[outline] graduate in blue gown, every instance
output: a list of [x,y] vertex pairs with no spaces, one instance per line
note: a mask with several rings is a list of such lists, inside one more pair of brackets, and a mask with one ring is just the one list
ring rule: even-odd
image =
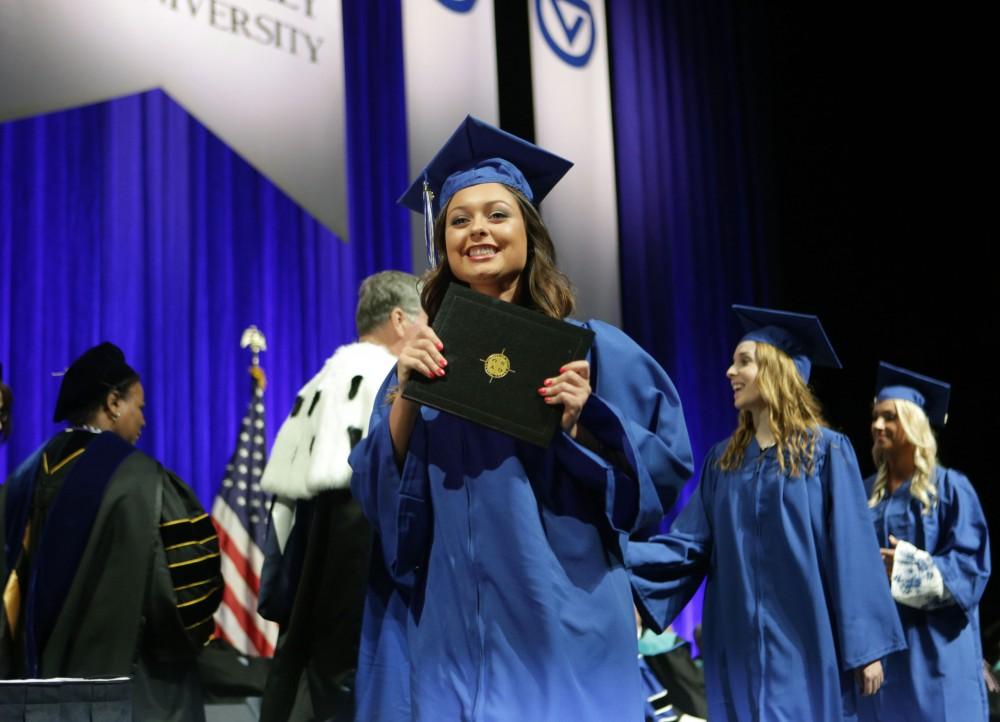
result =
[[937,444],[930,424],[945,424],[950,385],[882,362],[879,369],[876,400],[872,414],[873,455],[879,470],[866,481],[873,520],[909,648],[885,659],[885,685],[863,708],[865,720],[919,722],[923,720],[977,722],[988,718],[987,699],[983,675],[978,606],[991,571],[987,524],[976,494],[968,479],[960,472],[941,466],[937,460]]
[[847,438],[827,428],[807,383],[812,363],[841,367],[817,317],[736,306],[747,333],[738,345],[727,373],[740,419],[732,437],[714,446],[705,459],[698,488],[667,534],[645,543],[629,543],[627,558],[637,592],[637,605],[646,623],[661,629],[677,615],[707,576],[702,642],[710,720],[807,720],[815,722],[849,719],[856,715],[857,693],[874,694],[882,680],[881,658],[906,646],[887,586],[869,583],[872,575],[882,573],[878,547],[872,531],[856,456]]
[[[560,429],[547,450],[405,399],[398,392],[415,373],[437,379],[447,374],[448,351],[430,328],[404,348],[373,412],[369,435],[352,451],[352,489],[375,528],[394,591],[386,596],[385,617],[367,625],[362,641],[362,665],[396,674],[405,667],[401,655],[408,655],[409,680],[405,690],[384,703],[396,709],[403,694],[409,695],[410,720],[643,720],[631,593],[622,555],[629,533],[654,525],[693,469],[688,439],[677,391],[661,367],[622,332],[599,321],[589,321],[596,338],[586,360],[574,361],[537,380],[539,397],[562,408]],[[459,282],[474,290],[561,319],[571,314],[574,299],[567,279],[556,269],[553,245],[535,207],[571,164],[494,127],[468,118],[402,199],[407,206],[437,214],[432,241],[442,260],[426,279],[422,299],[432,324],[448,282]],[[398,601],[403,601],[406,645],[400,645]],[[366,701],[366,710],[378,714],[378,702]],[[385,642],[385,657],[372,649]],[[421,192],[425,181],[435,200]]]

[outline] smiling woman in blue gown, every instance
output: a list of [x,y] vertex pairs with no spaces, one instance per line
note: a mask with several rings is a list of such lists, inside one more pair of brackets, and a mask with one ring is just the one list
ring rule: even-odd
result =
[[847,437],[827,428],[807,383],[812,363],[841,366],[816,316],[737,306],[737,312],[748,332],[737,346],[727,374],[740,417],[734,434],[711,449],[704,462],[699,486],[667,534],[629,546],[627,558],[638,594],[637,606],[648,624],[661,629],[673,619],[707,576],[702,637],[710,720],[843,720],[856,715],[856,692],[874,694],[882,680],[881,657],[905,646],[888,588],[865,581],[881,571],[878,548],[871,529],[857,460]]
[[909,649],[887,657],[885,686],[864,708],[865,720],[920,722],[924,720],[975,722],[989,717],[983,676],[978,607],[991,570],[987,524],[976,494],[969,480],[961,473],[938,464],[936,440],[930,424],[945,424],[950,385],[882,362],[879,369],[876,400],[872,414],[873,456],[879,470],[865,482],[870,494],[869,505]]
[[[549,404],[562,407],[561,429],[546,450],[406,399],[397,393],[415,373],[437,379],[447,374],[448,351],[430,328],[404,347],[379,399],[394,391],[391,402],[376,404],[368,436],[352,452],[352,488],[372,523],[394,591],[389,601],[402,601],[405,644],[388,603],[376,623],[366,619],[358,672],[372,686],[357,692],[370,719],[400,718],[399,699],[409,696],[409,718],[421,720],[642,720],[643,712],[631,595],[622,552],[629,534],[656,524],[691,471],[690,449],[677,392],[661,367],[622,332],[597,320],[588,322],[596,337],[587,359],[572,362],[538,382],[538,394]],[[535,207],[571,164],[479,121],[467,118],[402,200],[417,211],[432,203],[420,190],[425,183],[435,194],[434,246],[443,260],[428,276],[421,299],[432,324],[449,281],[562,320],[573,311],[573,295],[567,279],[556,269],[554,247]],[[407,669],[402,653],[409,657],[407,680],[383,702],[378,698],[394,673]]]

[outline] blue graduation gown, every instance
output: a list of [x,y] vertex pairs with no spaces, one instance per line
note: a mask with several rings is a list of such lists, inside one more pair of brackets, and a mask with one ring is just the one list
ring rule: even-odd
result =
[[[513,719],[642,720],[643,711],[629,580],[621,560],[628,533],[654,525],[691,472],[691,453],[678,395],[662,368],[621,331],[595,320],[587,324],[597,334],[590,355],[592,392],[580,421],[616,461],[615,465],[559,432],[548,449],[541,449],[434,409],[421,407],[401,474],[395,463],[388,426],[389,405],[376,405],[369,434],[352,452],[352,489],[375,528],[395,593],[387,599],[385,618],[365,621],[359,665],[358,701],[379,718],[383,701],[360,698],[386,694],[384,705],[398,714],[400,691],[362,688],[371,668],[393,676],[405,667],[401,656],[408,653],[411,719],[509,720]],[[398,645],[399,601],[405,602],[406,650]],[[373,648],[390,636],[389,654],[381,658]],[[382,389],[397,384],[393,372]]]
[[[879,542],[888,549],[890,534],[930,553],[954,602],[934,610],[920,610],[897,603],[897,607],[909,649],[887,657],[885,683],[875,698],[863,706],[863,719],[917,722],[921,720],[976,722],[988,718],[988,705],[983,677],[978,605],[990,574],[990,555],[987,525],[975,491],[967,478],[959,472],[938,466],[935,475],[939,503],[927,514],[923,514],[921,504],[910,495],[908,481],[870,510]],[[865,481],[869,490],[875,481],[872,477]]]
[[410,667],[407,640],[407,603],[410,596],[408,591],[397,586],[386,570],[380,538],[374,534],[366,592],[355,684],[355,722],[396,722],[410,719]]
[[814,474],[794,477],[781,473],[774,446],[764,451],[752,440],[740,469],[725,472],[717,467],[726,442],[719,443],[707,454],[698,489],[666,535],[655,537],[648,543],[630,543],[627,557],[642,614],[648,623],[665,627],[680,611],[707,575],[702,637],[710,720],[841,720],[856,715],[856,687],[850,670],[904,648],[905,644],[888,585],[866,583],[884,573],[871,525],[856,457],[847,438],[825,428],[817,442]]

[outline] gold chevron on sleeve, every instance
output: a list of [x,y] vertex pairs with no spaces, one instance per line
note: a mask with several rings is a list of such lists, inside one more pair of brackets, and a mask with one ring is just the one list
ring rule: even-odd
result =
[[165,527],[188,523],[192,524],[205,519],[208,515],[207,513],[203,513],[195,517],[189,518],[183,518],[160,523],[160,527]]
[[178,543],[167,547],[165,547],[165,551],[170,551],[189,546],[204,544],[216,539],[217,539],[217,535],[213,535],[203,539]]
[[217,552],[206,555],[189,560],[169,564],[168,567],[172,569],[197,563],[220,556],[221,555]]

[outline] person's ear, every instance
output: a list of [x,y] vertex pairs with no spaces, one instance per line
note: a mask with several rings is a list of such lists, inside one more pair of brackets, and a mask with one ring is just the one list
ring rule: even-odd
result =
[[107,414],[112,421],[117,421],[121,414],[121,406],[123,402],[123,399],[120,393],[116,391],[110,391],[106,397],[104,406]]
[[394,307],[390,313],[391,324],[398,338],[402,338],[405,334],[406,328],[407,317],[404,311],[399,307]]

